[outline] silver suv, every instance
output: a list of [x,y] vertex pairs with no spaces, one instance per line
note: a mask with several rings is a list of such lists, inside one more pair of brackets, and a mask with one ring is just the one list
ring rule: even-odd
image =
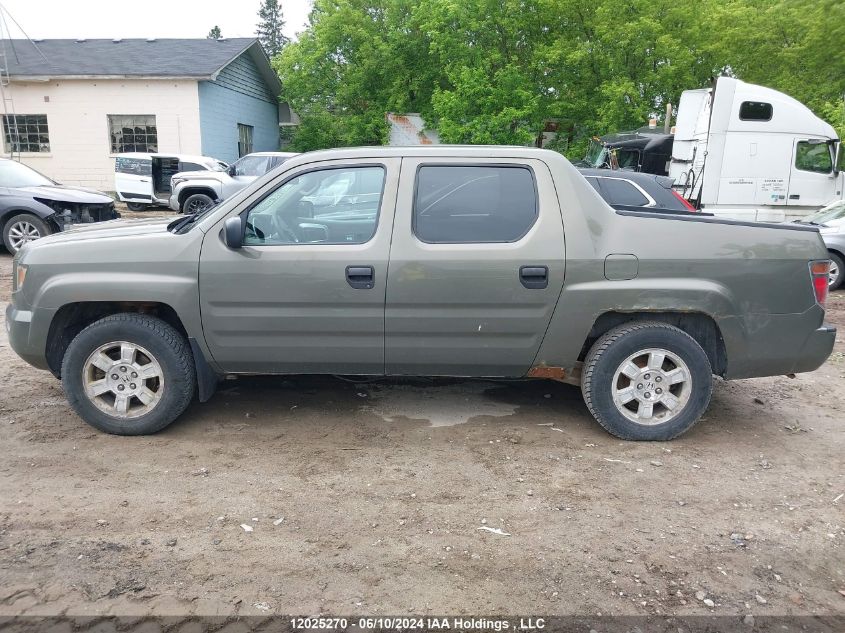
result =
[[297,154],[286,152],[259,152],[246,155],[230,165],[226,171],[179,172],[171,178],[171,194],[168,204],[172,210],[190,214],[200,213],[222,201]]

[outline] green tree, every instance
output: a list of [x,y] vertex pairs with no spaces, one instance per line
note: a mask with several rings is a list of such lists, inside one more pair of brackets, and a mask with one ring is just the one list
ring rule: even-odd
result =
[[283,18],[282,7],[277,0],[263,0],[258,12],[259,20],[256,33],[259,40],[267,55],[271,58],[275,57],[290,40],[283,34],[283,30],[285,23]]
[[219,26],[215,25],[209,32],[207,36],[208,39],[220,39],[222,36],[221,30]]
[[273,61],[284,85],[285,97],[304,120],[292,139],[295,149],[386,142],[385,112],[420,112],[429,126],[438,129],[443,142],[530,144],[548,120],[554,120],[571,137],[558,144],[576,157],[592,135],[639,127],[652,116],[662,119],[667,102],[676,104],[683,90],[707,86],[713,76],[724,73],[780,90],[803,101],[845,133],[845,61],[832,43],[845,41],[845,4],[840,0],[590,0],[357,0],[315,0],[307,30]]

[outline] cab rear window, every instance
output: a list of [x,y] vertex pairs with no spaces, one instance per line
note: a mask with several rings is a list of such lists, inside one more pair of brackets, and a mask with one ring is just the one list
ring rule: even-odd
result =
[[425,243],[504,243],[517,241],[527,233],[538,217],[538,203],[533,172],[527,167],[515,166],[423,165],[418,169],[413,211],[413,230],[416,237]]

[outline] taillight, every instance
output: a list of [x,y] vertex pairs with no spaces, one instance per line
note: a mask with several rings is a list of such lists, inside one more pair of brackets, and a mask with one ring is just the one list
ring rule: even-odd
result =
[[810,262],[810,269],[814,291],[817,303],[824,306],[828,295],[829,281],[829,276],[831,263],[828,259],[823,261],[816,261]]
[[673,189],[671,192],[684,206],[689,212],[698,212],[698,210],[687,200]]

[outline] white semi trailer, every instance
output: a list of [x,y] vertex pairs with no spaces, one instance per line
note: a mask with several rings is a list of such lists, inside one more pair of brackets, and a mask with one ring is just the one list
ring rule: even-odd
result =
[[684,197],[699,204],[704,211],[739,220],[762,221],[785,221],[799,218],[843,197],[845,181],[845,154],[834,128],[797,100],[773,89],[750,84],[728,77],[719,77],[711,88],[684,91],[679,102],[669,173],[675,180],[675,187]]

